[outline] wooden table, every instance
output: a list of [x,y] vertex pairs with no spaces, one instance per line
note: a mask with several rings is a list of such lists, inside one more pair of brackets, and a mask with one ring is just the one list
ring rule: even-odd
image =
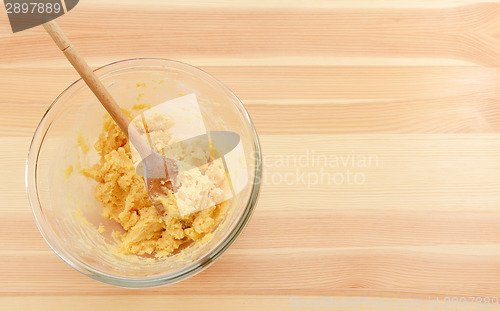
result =
[[[37,229],[25,194],[24,165],[31,137],[45,110],[61,91],[78,77],[40,26],[12,35],[4,10],[0,15],[0,88],[3,118],[0,127],[0,310],[136,310],[287,310],[326,296],[331,309],[339,309],[348,298],[365,297],[365,302],[347,310],[383,310],[368,299],[384,299],[386,310],[439,310],[431,304],[439,297],[442,307],[446,297],[500,297],[500,104],[500,4],[473,1],[327,0],[193,0],[171,1],[149,0],[85,0],[58,21],[94,68],[116,60],[138,57],[170,58],[196,65],[225,82],[244,102],[258,129],[264,153],[265,177],[257,209],[247,229],[233,247],[213,266],[196,276],[173,286],[132,291],[99,283],[72,270],[47,246]],[[449,310],[475,310],[468,300],[467,307],[445,308]]]

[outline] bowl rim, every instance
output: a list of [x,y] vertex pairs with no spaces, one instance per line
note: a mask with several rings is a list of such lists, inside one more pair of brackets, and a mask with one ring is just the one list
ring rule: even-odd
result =
[[121,287],[136,288],[154,287],[175,283],[186,279],[206,269],[218,259],[223,253],[229,249],[242,232],[248,223],[255,209],[260,190],[262,177],[262,151],[257,132],[249,114],[238,97],[223,83],[198,67],[174,60],[158,58],[133,58],[116,61],[102,66],[94,70],[96,74],[120,65],[126,64],[126,68],[120,68],[103,73],[108,74],[128,69],[153,66],[141,64],[141,62],[160,62],[165,65],[171,64],[187,68],[218,86],[229,95],[244,119],[248,130],[253,139],[253,151],[255,164],[254,178],[249,198],[243,211],[235,226],[217,246],[194,263],[178,271],[165,275],[142,278],[132,278],[122,277],[102,272],[83,263],[61,248],[57,248],[55,243],[41,224],[42,214],[42,205],[39,199],[37,183],[37,171],[39,152],[50,124],[46,125],[47,119],[58,103],[78,84],[83,82],[82,78],[77,79],[61,92],[46,110],[37,126],[30,144],[25,166],[25,183],[28,199],[39,231],[48,245],[61,259],[78,272],[101,282]]

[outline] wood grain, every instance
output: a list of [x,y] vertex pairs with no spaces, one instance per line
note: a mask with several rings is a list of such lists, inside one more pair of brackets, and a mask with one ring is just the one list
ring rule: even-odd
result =
[[[52,252],[39,234],[25,194],[24,167],[31,136],[48,105],[77,75],[40,27],[12,35],[5,14],[0,15],[0,87],[4,118],[0,126],[0,301],[1,310],[32,310],[145,309],[222,310],[293,310],[291,298],[316,300],[326,297],[339,300],[362,296],[393,301],[421,300],[424,304],[405,307],[399,310],[438,310],[429,304],[429,298],[457,296],[498,296],[500,292],[500,115],[498,100],[500,93],[500,4],[495,2],[463,1],[330,0],[310,1],[187,0],[183,1],[87,0],[58,21],[92,67],[131,57],[153,57],[177,59],[200,67],[227,84],[244,102],[256,125],[263,146],[265,175],[258,207],[248,227],[233,247],[213,266],[191,279],[166,287],[133,291],[98,283],[75,272]],[[348,161],[353,158],[372,158],[371,166]],[[370,305],[360,305],[355,310],[381,310]],[[361,183],[347,182],[348,175],[363,179]],[[446,310],[473,310],[471,306]]]

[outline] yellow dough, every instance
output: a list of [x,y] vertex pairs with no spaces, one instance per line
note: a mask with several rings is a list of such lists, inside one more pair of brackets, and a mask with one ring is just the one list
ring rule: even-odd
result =
[[[181,216],[177,213],[172,213],[165,216],[160,216],[148,196],[143,178],[136,173],[128,140],[111,118],[106,116],[103,128],[95,147],[101,158],[99,162],[91,167],[82,169],[83,174],[95,180],[97,184],[95,191],[95,198],[103,204],[102,216],[115,221],[123,227],[124,232],[113,231],[113,235],[117,240],[122,253],[128,254],[145,255],[150,254],[156,257],[163,257],[171,255],[182,245],[203,239],[207,234],[211,233],[222,218],[227,203],[225,202],[185,216]],[[176,208],[176,200],[172,197],[169,202],[161,202]]]

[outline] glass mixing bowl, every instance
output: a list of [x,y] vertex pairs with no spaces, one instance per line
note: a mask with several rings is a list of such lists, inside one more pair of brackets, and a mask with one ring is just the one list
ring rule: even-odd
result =
[[[67,263],[78,271],[94,279],[114,285],[137,288],[163,285],[180,281],[205,269],[227,250],[240,234],[249,220],[255,207],[261,181],[261,150],[256,132],[248,113],[235,95],[219,81],[197,68],[175,61],[156,59],[133,59],[116,62],[97,69],[96,73],[120,105],[129,109],[135,104],[146,103],[154,106],[185,94],[195,93],[208,131],[226,130],[239,134],[244,152],[248,179],[245,187],[229,201],[227,213],[208,242],[190,246],[177,254],[163,259],[155,259],[132,255],[125,255],[111,251],[116,244],[111,235],[112,230],[122,230],[118,224],[101,216],[100,204],[94,197],[95,182],[79,173],[77,169],[95,164],[99,158],[93,147],[101,130],[105,111],[81,79],[69,86],[48,109],[35,132],[28,155],[26,170],[26,185],[29,199],[39,230],[52,249]],[[91,145],[88,153],[76,146],[83,141]],[[99,233],[98,229],[101,225],[105,227],[104,233]]]

